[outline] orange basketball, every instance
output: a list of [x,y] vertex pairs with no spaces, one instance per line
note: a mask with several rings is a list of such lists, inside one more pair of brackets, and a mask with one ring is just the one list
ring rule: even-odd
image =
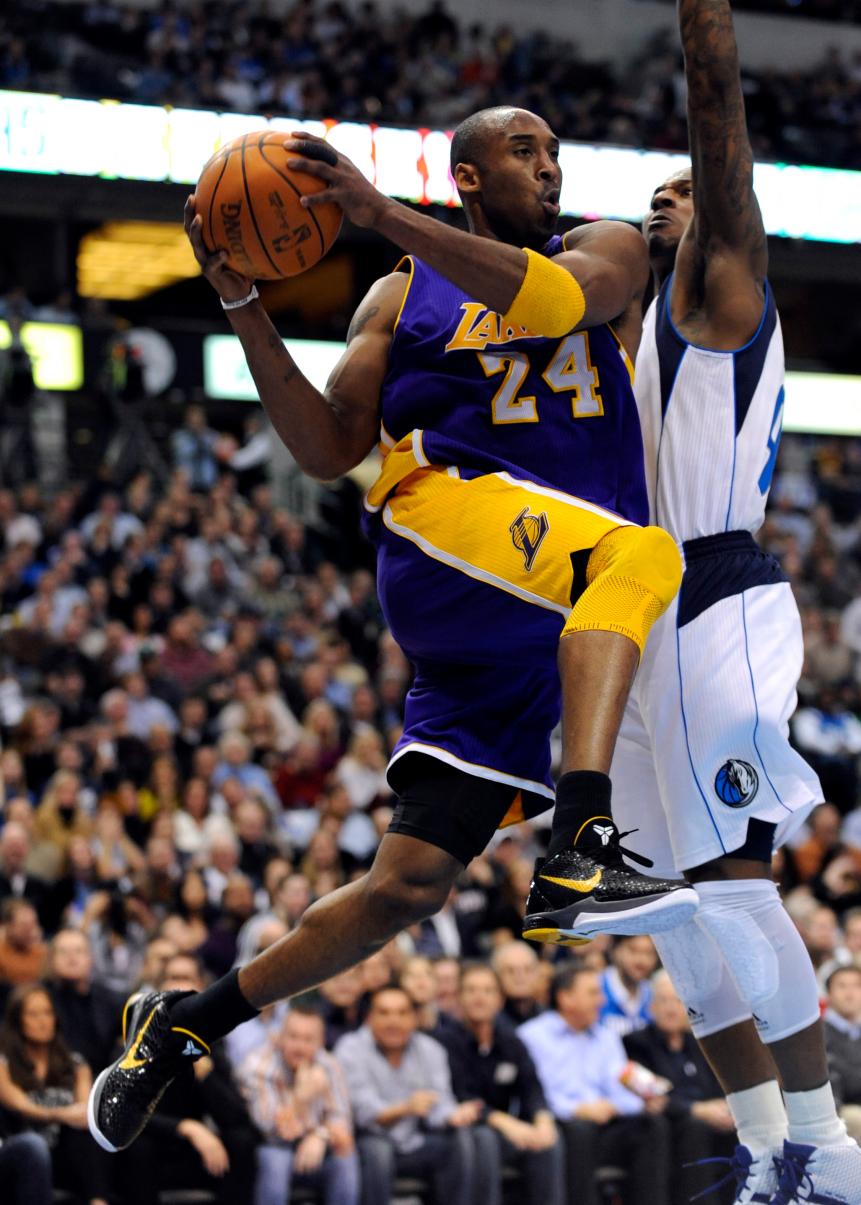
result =
[[229,253],[228,267],[252,279],[269,280],[294,276],[314,266],[332,246],[342,224],[342,209],[333,202],[307,210],[300,205],[300,196],[319,192],[327,186],[314,176],[287,168],[288,159],[299,157],[286,152],[283,145],[289,134],[264,131],[244,135],[223,146],[204,166],[196,187],[196,210],[202,216],[204,242],[211,250],[224,249]]

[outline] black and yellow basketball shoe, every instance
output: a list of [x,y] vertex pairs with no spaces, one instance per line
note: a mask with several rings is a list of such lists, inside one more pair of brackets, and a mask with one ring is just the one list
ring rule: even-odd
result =
[[183,991],[134,994],[127,1002],[123,1014],[123,1039],[125,1046],[122,1056],[100,1073],[92,1087],[88,1102],[88,1125],[91,1135],[102,1148],[110,1152],[117,1152],[129,1146],[142,1131],[166,1089],[187,1064],[211,1052],[209,1046],[188,1030],[172,1027],[170,1019],[170,1006],[191,993]]
[[633,935],[658,933],[671,929],[690,919],[698,909],[698,897],[694,889],[684,881],[649,877],[627,865],[625,857],[646,866],[653,865],[649,860],[622,847],[618,830],[610,817],[596,816],[583,826],[573,843],[545,860],[537,860],[526,908],[523,936],[530,940],[565,945],[578,945],[601,933]]

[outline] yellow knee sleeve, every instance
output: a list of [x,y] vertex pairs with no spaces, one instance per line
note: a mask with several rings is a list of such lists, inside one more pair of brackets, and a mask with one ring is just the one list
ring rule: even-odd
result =
[[642,653],[649,630],[675,597],[681,583],[682,561],[676,544],[666,532],[657,527],[626,526],[613,529],[597,543],[588,560],[586,574],[588,586],[575,605],[563,629],[563,636],[586,630],[601,630],[619,633],[632,639]]

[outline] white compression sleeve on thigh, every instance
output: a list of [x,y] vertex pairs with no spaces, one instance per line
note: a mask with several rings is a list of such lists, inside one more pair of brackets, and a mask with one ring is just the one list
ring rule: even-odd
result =
[[695,922],[719,947],[741,997],[749,1007],[762,1040],[768,1044],[790,1036],[815,1023],[819,1016],[819,999],[815,974],[801,937],[783,906],[774,883],[763,879],[701,881],[695,885],[701,902]]
[[743,1000],[715,941],[692,920],[668,932],[653,935],[653,942],[679,996],[686,1008],[694,1036],[699,1039],[750,1019],[752,1015],[750,1007]]

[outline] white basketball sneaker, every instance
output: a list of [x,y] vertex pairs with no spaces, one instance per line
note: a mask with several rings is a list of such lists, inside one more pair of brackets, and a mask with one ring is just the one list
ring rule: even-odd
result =
[[734,1181],[736,1190],[734,1205],[770,1205],[774,1201],[778,1186],[777,1161],[783,1158],[783,1149],[778,1147],[756,1154],[745,1145],[738,1145],[730,1159],[721,1157],[702,1160],[700,1164],[724,1164],[728,1169],[725,1177],[696,1196],[693,1200],[703,1197]]
[[861,1205],[861,1148],[855,1143],[840,1145],[815,1146],[793,1143],[786,1140],[782,1154],[778,1159],[778,1188],[771,1205]]

